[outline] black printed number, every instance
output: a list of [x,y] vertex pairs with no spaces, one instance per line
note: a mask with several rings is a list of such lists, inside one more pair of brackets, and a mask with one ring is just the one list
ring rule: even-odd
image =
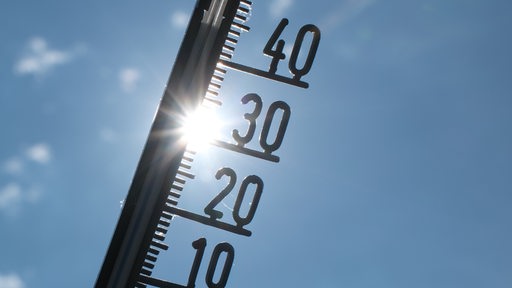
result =
[[[317,51],[320,39],[320,31],[315,25],[309,24],[302,27],[299,31],[296,38],[290,58],[289,67],[290,71],[294,74],[294,79],[299,80],[303,76],[307,74],[310,70]],[[302,45],[305,36],[307,32],[312,33],[313,37],[308,52],[305,62],[302,68],[297,68],[297,61]]]
[[[263,188],[263,183],[262,179],[255,175],[250,175],[245,178],[242,183],[236,200],[233,211],[233,217],[235,221],[239,226],[243,226],[249,224],[252,220],[255,214],[258,204],[260,200]],[[251,184],[256,186],[251,204],[246,216],[242,217],[240,213],[241,206],[248,188],[248,186]]]
[[239,130],[235,129],[233,130],[232,135],[235,140],[240,147],[250,142],[254,135],[255,130],[256,126],[256,120],[260,114],[262,109],[262,101],[260,96],[254,93],[250,93],[241,98],[241,102],[244,104],[250,103],[248,102],[251,101],[255,103],[254,109],[252,113],[245,113],[244,118],[249,122],[249,126],[245,136],[240,136]]
[[[265,118],[260,136],[260,146],[262,147],[266,154],[270,154],[275,151],[278,150],[282,143],[291,114],[291,110],[288,104],[282,101],[276,101],[270,105]],[[238,129],[234,129],[232,132],[233,139],[237,142],[237,145],[242,147],[253,139],[256,127],[256,121],[260,114],[262,109],[262,101],[260,95],[253,93],[251,93],[244,96],[241,101],[244,105],[250,102],[250,101],[255,103],[253,112],[244,114],[244,118],[250,123],[245,136],[240,136],[240,133]],[[268,138],[277,110],[282,110],[282,116],[274,140],[270,145],[268,142]]]
[[[307,74],[310,70],[318,48],[320,40],[320,31],[316,25],[309,24],[302,27],[297,34],[290,57],[290,60],[288,64],[290,71],[293,75],[294,80],[299,81],[301,77]],[[284,29],[289,23],[288,19],[283,18],[269,39],[263,50],[264,54],[271,57],[272,61],[270,65],[269,72],[274,73],[276,72],[279,61],[284,60],[286,57],[283,52],[285,41],[283,40],[277,40],[284,30]],[[302,68],[298,68],[297,65],[298,58],[302,48],[305,37],[308,33],[312,34],[311,43],[305,60]]]
[[236,184],[237,178],[236,174],[234,170],[230,168],[225,167],[218,170],[215,176],[218,181],[224,176],[226,176],[230,179],[226,187],[214,198],[212,200],[204,209],[204,213],[208,215],[214,219],[219,219],[223,217],[223,213],[220,211],[214,209],[232,190]]
[[[255,214],[263,189],[263,182],[261,178],[255,175],[250,175],[243,180],[240,186],[233,210],[232,215],[234,220],[239,227],[249,224],[252,220]],[[219,180],[225,175],[230,179],[227,185],[204,209],[204,213],[214,219],[218,219],[222,218],[223,214],[222,212],[214,209],[232,190],[236,184],[237,178],[235,171],[227,166],[218,170],[215,177]],[[242,204],[244,200],[249,186],[254,186],[254,192],[250,207],[245,216],[240,215]]]
[[[208,267],[205,280],[208,287],[211,288],[225,288],[234,260],[234,249],[232,245],[226,242],[224,242],[216,245],[212,253]],[[206,238],[200,238],[192,243],[193,248],[196,249],[196,252],[189,276],[187,287],[191,288],[195,287],[197,276],[207,243]],[[226,255],[225,261],[220,276],[216,282],[214,282],[214,278],[220,256],[224,252]]]
[[[286,56],[283,52],[285,41],[283,40],[278,40],[279,37],[289,22],[287,18],[283,18],[269,39],[263,50],[264,54],[272,57],[272,61],[270,65],[269,72],[274,74],[277,70],[277,65],[280,60],[285,60]],[[277,48],[274,50],[274,46]],[[276,43],[277,40],[277,44]]]
[[[278,150],[282,143],[286,130],[289,120],[291,112],[290,108],[286,102],[280,101],[276,101],[270,105],[263,126],[260,138],[260,144],[266,153],[270,154],[275,151]],[[273,143],[269,144],[267,138],[277,110],[282,110],[283,112],[282,117],[277,130],[276,137]]]

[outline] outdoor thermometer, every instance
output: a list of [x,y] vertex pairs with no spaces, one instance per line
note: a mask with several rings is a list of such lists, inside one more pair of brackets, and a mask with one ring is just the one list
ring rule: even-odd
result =
[[[228,81],[229,75],[242,72],[249,76],[253,75],[300,88],[309,88],[305,78],[312,66],[320,40],[320,31],[315,25],[307,24],[297,30],[295,38],[285,41],[293,45],[286,46],[282,34],[290,22],[283,18],[260,49],[267,57],[261,57],[261,67],[252,67],[241,61],[232,61],[236,45],[250,29],[247,23],[251,14],[251,2],[246,0],[199,0],[196,4],[140,159],[113,236],[96,283],[96,288],[111,287],[205,287],[216,288],[229,287],[229,278],[237,264],[237,248],[229,239],[252,236],[251,224],[255,218],[259,203],[265,196],[265,177],[261,176],[264,171],[252,171],[253,165],[239,165],[243,163],[264,162],[271,170],[280,160],[280,151],[290,119],[292,119],[291,108],[283,99],[269,99],[258,86],[240,85]],[[224,123],[228,133],[215,134],[208,142],[215,156],[208,156],[209,164],[200,163],[201,150],[193,147],[193,140],[187,128],[198,114],[219,113],[226,107],[232,107],[229,113],[237,115],[239,123],[229,128],[230,122]],[[159,271],[157,266],[164,260],[174,264],[173,270]],[[205,179],[210,179],[207,191],[197,191],[196,187]],[[194,125],[215,125],[215,121],[207,120]],[[171,230],[181,236],[174,240],[167,233]],[[201,165],[200,171],[209,175],[198,175],[194,168]],[[214,128],[202,129],[200,137]],[[233,97],[232,91],[244,91]],[[282,74],[284,65],[290,71]],[[225,204],[231,198],[232,205]]]

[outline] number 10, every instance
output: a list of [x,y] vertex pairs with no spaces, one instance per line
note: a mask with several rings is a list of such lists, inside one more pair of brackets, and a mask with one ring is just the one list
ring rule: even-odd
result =
[[[233,246],[226,242],[224,242],[216,245],[212,254],[207,271],[205,280],[208,287],[211,288],[225,288],[233,263],[234,257],[234,250]],[[192,243],[193,248],[197,250],[190,272],[188,281],[187,288],[194,288],[201,262],[203,257],[207,242],[205,238],[200,238]],[[215,283],[213,279],[221,253],[226,253],[226,257],[222,271],[218,281]]]

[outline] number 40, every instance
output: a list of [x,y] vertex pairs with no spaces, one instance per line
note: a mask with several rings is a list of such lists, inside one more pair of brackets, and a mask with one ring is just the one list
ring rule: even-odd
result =
[[[294,80],[299,81],[301,77],[307,74],[310,70],[317,51],[320,40],[320,31],[317,26],[310,24],[303,26],[299,31],[293,46],[288,65]],[[276,73],[279,61],[284,60],[287,56],[283,53],[285,42],[284,40],[277,40],[289,22],[287,18],[283,18],[269,39],[263,50],[264,54],[273,58],[269,70],[270,73]],[[297,60],[302,47],[302,44],[307,33],[312,33],[312,38],[308,53],[302,68],[297,68]]]

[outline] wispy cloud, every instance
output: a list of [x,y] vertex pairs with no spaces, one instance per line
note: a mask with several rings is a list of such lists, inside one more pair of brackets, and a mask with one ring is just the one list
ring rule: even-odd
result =
[[121,87],[125,92],[131,92],[135,89],[138,82],[140,78],[140,73],[138,69],[134,68],[123,68],[119,73],[119,79]]
[[9,174],[20,174],[23,170],[23,162],[20,158],[16,157],[13,157],[5,162],[3,165],[3,171]]
[[34,186],[24,191],[22,191],[23,199],[24,200],[29,203],[33,204],[37,203],[40,199],[42,197],[43,193],[42,189],[39,188],[41,187]]
[[73,59],[73,58],[83,47],[67,51],[54,49],[50,48],[46,39],[42,37],[34,37],[28,41],[27,46],[24,53],[14,65],[14,72],[18,75],[42,75],[46,73],[56,66],[62,65]]
[[117,133],[113,130],[109,128],[102,128],[100,131],[100,139],[105,142],[110,143],[112,143],[116,141],[117,137]]
[[269,9],[270,13],[270,15],[274,18],[281,18],[286,12],[293,4],[295,0],[275,0],[270,3]]
[[50,162],[52,155],[51,156],[51,151],[49,147],[46,143],[38,143],[26,149],[26,156],[31,160],[38,163],[43,164],[47,164]]
[[47,143],[41,142],[32,145],[25,149],[21,155],[17,155],[10,158],[5,161],[1,164],[2,170],[0,171],[8,174],[15,175],[19,175],[23,173],[25,168],[28,164],[27,162],[35,162],[39,164],[47,165],[51,162],[52,158],[52,154],[50,146]]
[[24,288],[25,286],[24,282],[22,281],[21,277],[14,273],[9,273],[11,274],[0,274],[0,288]]
[[[0,210],[11,209],[18,205],[21,201],[22,199],[22,195],[21,188],[18,184],[13,182],[8,184],[0,189]],[[2,287],[1,284],[0,287]]]
[[324,31],[329,31],[337,26],[341,25],[347,21],[355,17],[368,8],[373,4],[376,3],[376,0],[346,0],[340,2],[336,8],[332,9],[331,12],[324,17],[324,20],[320,25]]
[[176,28],[183,28],[187,26],[189,19],[190,15],[187,13],[183,11],[175,11],[171,16],[171,24]]
[[[38,203],[43,195],[43,190],[36,186],[28,187],[23,187],[20,183],[16,182],[12,182],[0,187],[0,212],[6,213],[4,215],[14,216],[18,214],[22,205],[27,204],[34,204]],[[1,284],[0,288],[2,288]]]
[[[34,204],[38,202],[43,194],[43,190],[41,186],[34,183],[33,177],[26,177],[25,170],[35,168],[42,165],[47,166],[52,160],[52,154],[50,146],[43,142],[29,146],[21,153],[7,160],[1,164],[2,169],[0,171],[11,176],[8,181],[0,184],[0,212],[4,212],[8,215],[16,215],[23,203]],[[4,287],[0,285],[0,288]]]

